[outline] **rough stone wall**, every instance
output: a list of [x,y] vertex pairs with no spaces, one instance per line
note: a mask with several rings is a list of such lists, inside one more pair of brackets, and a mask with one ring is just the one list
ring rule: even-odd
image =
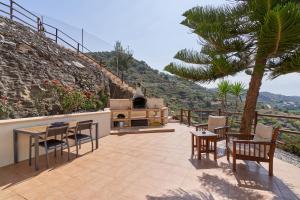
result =
[[131,94],[112,82],[99,68],[87,62],[81,58],[76,53],[56,44],[52,41],[41,34],[34,31],[29,28],[18,23],[5,18],[0,17],[0,96],[8,96],[8,100],[12,107],[13,111],[9,118],[14,118],[34,116],[38,115],[37,111],[35,108],[33,99],[34,93],[38,91],[44,80],[51,80],[55,79],[61,81],[63,84],[68,85],[86,90],[103,90],[109,95],[113,93],[114,98],[128,98]]

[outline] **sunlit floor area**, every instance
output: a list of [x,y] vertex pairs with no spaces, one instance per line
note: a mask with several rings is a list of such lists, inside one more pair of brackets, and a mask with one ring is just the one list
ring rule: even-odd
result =
[[45,157],[40,158],[42,169],[36,172],[33,167],[28,167],[28,161],[24,161],[14,165],[0,168],[0,199],[70,199],[133,200],[137,199],[162,200],[231,199],[239,199],[243,200],[250,199],[298,199],[300,195],[300,168],[274,158],[274,177],[268,177],[267,165],[260,165],[255,162],[248,162],[238,161],[237,172],[233,173],[231,169],[231,163],[226,160],[222,143],[218,143],[219,149],[218,158],[215,162],[211,153],[208,157],[202,154],[202,160],[191,159],[191,143],[190,128],[184,125],[173,123],[167,126],[172,127],[177,131],[169,133],[156,133],[112,135],[100,139],[100,148],[91,153],[90,143],[83,144],[80,150],[80,156],[75,159],[75,149],[72,149],[71,161],[67,162],[67,155],[54,157],[51,153],[50,169],[45,168]]

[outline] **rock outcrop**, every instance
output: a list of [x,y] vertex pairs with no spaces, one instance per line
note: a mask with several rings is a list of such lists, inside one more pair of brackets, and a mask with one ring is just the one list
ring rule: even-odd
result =
[[0,17],[0,96],[6,96],[13,111],[10,115],[10,118],[14,118],[34,116],[38,115],[34,105],[33,97],[35,92],[39,90],[44,80],[51,80],[55,79],[60,81],[64,84],[85,90],[101,90],[115,98],[127,98],[132,96],[133,89],[124,84],[119,79],[97,63],[75,52],[58,45],[50,39],[19,23]]

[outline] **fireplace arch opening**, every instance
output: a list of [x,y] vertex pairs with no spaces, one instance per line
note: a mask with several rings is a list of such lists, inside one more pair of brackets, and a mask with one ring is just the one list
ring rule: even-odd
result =
[[134,98],[133,98],[132,102],[134,110],[135,109],[141,109],[146,108],[146,105],[147,101],[145,97],[139,96]]

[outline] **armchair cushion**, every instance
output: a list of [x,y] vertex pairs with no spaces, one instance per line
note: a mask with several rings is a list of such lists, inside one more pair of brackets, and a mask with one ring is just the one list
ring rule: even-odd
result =
[[270,142],[272,140],[273,128],[271,126],[267,126],[262,124],[257,124],[254,137],[253,140],[256,141],[261,141]]
[[208,131],[214,132],[214,129],[220,127],[222,127],[226,126],[226,117],[224,116],[211,116],[210,114],[208,121]]

